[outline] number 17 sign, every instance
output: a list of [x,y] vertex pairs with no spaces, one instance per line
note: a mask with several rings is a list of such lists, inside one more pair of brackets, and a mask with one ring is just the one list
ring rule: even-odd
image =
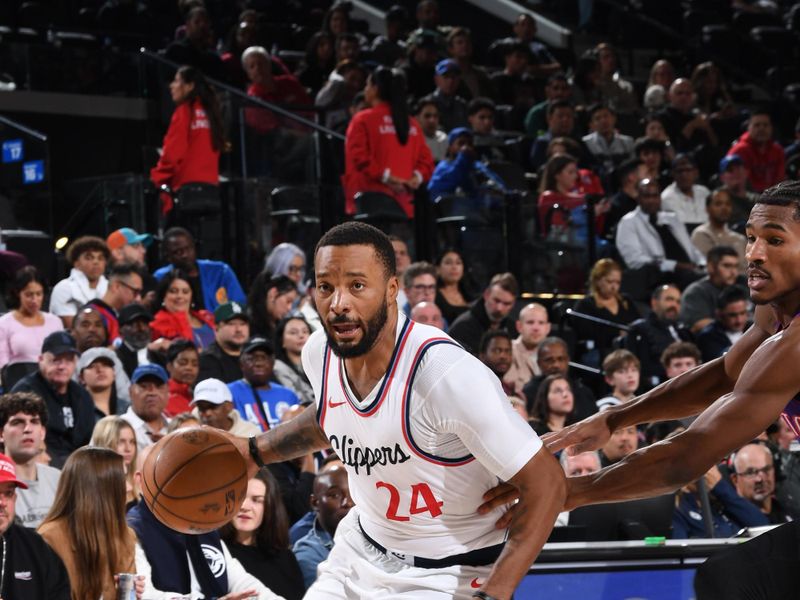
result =
[[2,162],[7,163],[20,162],[23,158],[23,141],[20,139],[15,139],[13,140],[6,140],[2,142]]

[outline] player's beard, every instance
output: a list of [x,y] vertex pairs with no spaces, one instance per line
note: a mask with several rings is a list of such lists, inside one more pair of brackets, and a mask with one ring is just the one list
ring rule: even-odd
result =
[[388,319],[388,305],[384,297],[384,299],[374,315],[365,323],[361,322],[358,323],[362,331],[362,336],[361,340],[351,346],[343,346],[337,343],[331,332],[332,325],[350,322],[353,322],[344,315],[341,315],[329,323],[325,323],[324,329],[326,334],[329,345],[334,354],[340,358],[354,358],[366,354],[374,345],[380,333],[384,327]]

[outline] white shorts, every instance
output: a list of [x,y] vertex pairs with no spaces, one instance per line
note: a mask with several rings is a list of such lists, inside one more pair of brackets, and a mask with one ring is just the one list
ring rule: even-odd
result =
[[304,600],[362,599],[371,600],[401,598],[405,600],[470,600],[474,592],[481,587],[491,571],[492,565],[476,567],[458,565],[444,568],[429,569],[412,566],[382,553],[369,543],[362,534],[359,526],[357,509],[353,508],[339,524],[335,536],[335,542],[328,559],[319,565],[317,579],[304,596]]

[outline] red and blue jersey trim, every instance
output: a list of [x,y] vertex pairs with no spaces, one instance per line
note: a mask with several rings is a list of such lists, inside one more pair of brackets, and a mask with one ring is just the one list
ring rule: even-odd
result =
[[323,427],[325,415],[327,410],[328,371],[330,363],[331,353],[330,347],[326,343],[324,351],[322,381],[320,391],[320,396],[318,400],[317,411],[317,421],[321,428]]
[[398,358],[402,353],[413,327],[413,321],[406,319],[397,341],[385,376],[374,401],[364,408],[359,408],[356,401],[348,391],[347,386],[345,382],[344,361],[339,360],[339,377],[341,388],[350,406],[358,416],[365,417],[369,417],[376,413],[387,395],[397,370]]
[[422,343],[413,361],[405,385],[401,409],[402,429],[403,436],[407,444],[413,453],[424,460],[442,466],[453,467],[466,465],[474,460],[474,456],[470,454],[464,457],[452,458],[441,457],[425,452],[416,445],[411,434],[410,423],[410,400],[412,392],[414,379],[424,356],[428,349],[440,344],[449,344],[460,348],[462,347],[449,338],[431,338]]

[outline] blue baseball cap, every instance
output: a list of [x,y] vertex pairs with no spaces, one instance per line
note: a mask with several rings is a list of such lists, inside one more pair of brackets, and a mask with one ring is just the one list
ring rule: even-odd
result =
[[455,73],[460,74],[461,70],[458,64],[455,60],[451,59],[443,59],[436,64],[435,71],[436,75],[444,75],[448,73]]
[[727,171],[731,165],[744,165],[743,159],[737,154],[732,154],[722,158],[719,164],[719,173],[723,173]]
[[138,366],[134,371],[131,378],[131,383],[137,383],[143,379],[148,377],[157,379],[163,384],[167,383],[169,377],[165,369],[159,365],[151,363],[149,364]]
[[110,250],[114,250],[129,245],[140,243],[146,247],[150,245],[153,239],[152,235],[148,234],[138,234],[135,230],[126,227],[113,231],[107,238],[106,243]]
[[474,133],[470,128],[464,127],[456,127],[449,132],[448,137],[448,145],[452,144],[458,137],[463,136],[467,136],[474,139]]

